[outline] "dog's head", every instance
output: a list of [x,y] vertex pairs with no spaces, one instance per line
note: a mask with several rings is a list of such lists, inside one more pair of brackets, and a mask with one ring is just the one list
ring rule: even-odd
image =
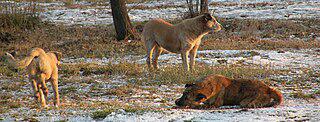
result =
[[189,108],[195,108],[201,105],[201,103],[202,103],[207,100],[209,95],[208,94],[206,91],[206,89],[201,86],[197,84],[186,84],[185,87],[185,91],[183,93],[182,97],[176,100],[175,103],[178,107]]
[[57,62],[58,67],[61,63],[62,53],[55,51],[51,51],[51,53],[52,53],[55,55]]
[[212,15],[208,13],[204,13],[201,17],[202,22],[204,22],[206,30],[214,32],[217,32],[221,30],[221,24],[218,22],[217,21]]
[[209,102],[206,100],[211,99],[220,93],[224,88],[228,87],[231,83],[231,79],[221,75],[210,75],[198,80],[196,83],[192,84],[186,84],[185,86],[185,90],[183,93],[182,97],[176,100],[175,102],[178,107],[185,108],[197,108],[201,106],[203,102],[204,103],[205,103]]

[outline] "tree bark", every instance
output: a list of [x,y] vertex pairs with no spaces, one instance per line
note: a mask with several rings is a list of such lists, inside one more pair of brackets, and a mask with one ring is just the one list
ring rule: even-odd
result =
[[201,15],[203,13],[208,13],[209,12],[208,7],[208,0],[201,0],[200,7],[200,11]]
[[117,40],[133,39],[137,37],[136,33],[130,22],[130,19],[128,15],[126,4],[125,0],[110,0],[111,8],[112,12],[113,20],[117,35]]
[[196,0],[196,5],[194,6],[196,6],[195,10],[196,8],[195,13],[199,13],[199,7],[200,9],[199,4],[199,0]]
[[[191,18],[203,13],[207,13],[209,12],[208,5],[209,5],[208,0],[199,0],[195,0],[196,4],[195,2],[195,8],[193,4],[194,0],[186,0],[188,6],[189,12],[189,14]],[[199,6],[199,1],[200,1],[200,5]]]
[[193,4],[193,0],[186,0],[187,2],[187,3],[189,10],[190,18],[194,17],[194,13]]

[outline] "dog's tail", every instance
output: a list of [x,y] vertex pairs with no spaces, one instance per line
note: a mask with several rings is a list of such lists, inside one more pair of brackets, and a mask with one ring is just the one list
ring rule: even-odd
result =
[[271,100],[270,106],[274,106],[275,107],[279,105],[283,102],[283,97],[280,91],[276,90],[277,89],[270,88],[270,92],[269,90],[270,94],[270,96],[273,100],[272,102]]
[[44,55],[45,53],[45,51],[43,49],[39,48],[35,48],[31,51],[30,51],[28,55],[23,59],[19,61],[14,59],[14,57],[9,53],[7,53],[5,54],[8,60],[8,62],[11,67],[18,68],[24,68],[28,66],[32,61],[33,59],[39,57],[37,56]]

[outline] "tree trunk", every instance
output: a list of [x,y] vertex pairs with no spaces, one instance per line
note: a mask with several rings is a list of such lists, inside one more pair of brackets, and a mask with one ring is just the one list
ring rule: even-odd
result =
[[200,9],[199,4],[199,0],[196,0],[196,4],[195,7],[196,5],[195,13],[199,13],[199,7]]
[[200,11],[201,15],[203,13],[208,13],[209,12],[208,7],[208,0],[201,0],[200,7]]
[[188,5],[190,17],[191,18],[195,16],[194,13],[193,4],[193,0],[186,0]]
[[129,18],[126,6],[126,4],[125,0],[110,0],[111,8],[112,12],[113,20],[117,35],[117,40],[133,39],[138,36],[136,34],[136,33],[130,22],[130,18]]

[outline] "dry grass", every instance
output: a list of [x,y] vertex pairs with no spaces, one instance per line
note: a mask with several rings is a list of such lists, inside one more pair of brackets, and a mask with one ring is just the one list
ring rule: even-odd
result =
[[304,93],[300,90],[296,92],[293,92],[289,95],[294,98],[307,99],[305,100],[312,99],[316,99],[316,94],[314,93],[315,94],[310,94]]
[[142,108],[138,107],[134,107],[126,105],[112,104],[108,103],[108,106],[106,107],[102,110],[98,110],[91,113],[91,117],[94,119],[103,119],[107,116],[113,112],[117,112],[117,110],[123,110],[123,112],[130,113],[136,113],[148,111],[151,111],[151,109]]
[[[128,113],[138,113],[148,111],[156,111],[160,108],[166,108],[169,106],[173,106],[172,101],[176,98],[171,95],[167,96],[162,96],[160,102],[162,106],[155,107],[145,106],[145,104],[153,104],[154,99],[158,97],[153,96],[153,94],[161,95],[158,90],[164,85],[169,87],[169,91],[164,92],[175,93],[181,93],[184,88],[176,88],[172,86],[182,86],[187,83],[194,82],[195,80],[210,74],[221,74],[233,78],[240,78],[261,80],[270,85],[280,84],[283,82],[270,79],[270,76],[288,74],[288,71],[284,70],[276,70],[233,65],[209,66],[205,64],[197,63],[198,65],[193,72],[186,73],[182,73],[180,66],[173,66],[161,67],[161,70],[150,73],[146,70],[146,66],[133,63],[124,62],[119,64],[98,65],[94,64],[65,64],[60,68],[59,87],[61,98],[61,105],[60,110],[67,110],[71,109],[84,110],[95,110],[90,112],[91,117],[95,119],[103,119],[111,113],[124,111]],[[14,96],[10,94],[1,93],[0,98],[5,107],[0,107],[0,112],[6,113],[9,110],[15,110],[20,107],[36,108],[31,95],[27,96]],[[13,79],[14,86],[11,82],[3,82],[1,89],[13,92],[20,92],[20,90],[31,90],[30,85],[22,80]],[[140,93],[143,91],[147,91],[151,94],[145,94],[144,97],[138,98],[133,98],[132,96]],[[294,94],[289,97],[300,98],[308,98],[308,95]],[[111,83],[114,79],[120,76],[123,84]],[[25,105],[19,106],[21,97],[23,97]],[[110,99],[107,101],[99,101],[102,96]],[[136,100],[145,101],[141,103],[135,103]],[[106,87],[106,85],[111,85],[111,87]],[[319,94],[316,90],[315,95]],[[308,70],[304,73],[310,73]],[[294,79],[298,81],[302,79]],[[301,82],[294,82],[298,84]]]
[[269,82],[269,81],[268,77],[273,74],[277,74],[282,73],[287,71],[282,71],[268,70],[257,68],[250,67],[236,66],[208,66],[205,64],[199,64],[195,69],[193,72],[185,73],[183,72],[181,67],[173,66],[167,66],[164,70],[157,71],[153,74],[152,74],[146,79],[142,79],[138,80],[140,78],[137,78],[137,84],[138,83],[142,85],[159,85],[163,84],[167,85],[180,84],[184,84],[188,83],[193,82],[202,77],[204,77],[210,74],[219,74],[224,75],[231,78],[235,78],[254,79],[263,80],[267,82]]
[[[136,41],[131,43],[121,42],[116,41],[114,37],[114,32],[112,26],[102,27],[69,27],[52,25],[47,23],[36,23],[41,25],[41,27],[36,26],[32,29],[26,28],[15,28],[15,26],[6,27],[0,28],[1,55],[6,51],[10,51],[14,50],[20,52],[20,54],[26,54],[30,48],[37,47],[41,47],[47,50],[54,50],[58,51],[63,52],[64,56],[89,57],[93,58],[96,57],[104,57],[117,56],[127,54],[135,54],[144,52],[142,44]],[[35,21],[30,19],[29,19],[25,21]]]
[[3,64],[1,60],[0,61],[0,76],[3,76],[16,77],[18,76],[18,73],[16,71],[10,70],[7,66]]
[[[115,40],[115,32],[113,26],[92,26],[88,27],[55,25],[41,22],[39,18],[20,14],[9,15],[7,14],[1,14],[0,18],[2,25],[0,28],[0,56],[6,51],[18,51],[21,56],[34,47],[41,47],[47,50],[54,50],[62,52],[65,57],[73,56],[74,57],[87,57],[91,58],[100,57],[114,57],[126,55],[141,55],[145,54],[143,43],[139,40],[135,40],[131,42],[120,42]],[[209,35],[205,37],[200,49],[271,49],[294,48],[309,48],[320,47],[320,42],[313,39],[313,37],[319,36],[320,31],[319,28],[314,27],[320,20],[315,19],[305,20],[257,20],[245,19],[241,20],[235,19],[226,19],[220,18],[219,20],[225,29],[221,32]],[[303,39],[297,40],[289,37],[293,35]],[[142,22],[133,24],[136,25],[145,24]],[[177,19],[173,23],[179,22]],[[272,38],[270,40],[264,38]]]
[[113,64],[109,63],[108,65],[87,64],[75,64],[77,65],[70,64],[66,64],[62,65],[60,70],[62,73],[63,74],[71,76],[76,75],[80,75],[80,73],[81,71],[83,76],[96,75],[107,75],[105,76],[112,75],[119,75],[134,76],[138,76],[142,74],[143,72],[143,70],[140,65],[132,63],[124,62],[122,62],[118,64]]
[[320,22],[320,19],[298,20],[265,20],[243,19],[229,19],[219,18],[218,20],[224,27],[223,31],[214,34],[208,35],[204,42],[202,44],[203,46],[199,49],[268,49],[275,50],[285,48],[294,48],[298,49],[305,48],[320,48],[320,42],[314,39],[320,36],[320,29],[314,26]]
[[[209,66],[205,64],[198,64],[194,71],[185,73],[180,66],[170,66],[162,67],[161,70],[155,71],[148,73],[146,66],[138,64],[124,62],[117,64],[100,65],[94,64],[83,64],[71,65],[65,64],[61,67],[60,72],[65,77],[78,76],[76,77],[83,76],[88,76],[97,75],[104,76],[107,78],[111,78],[117,76],[124,76],[128,81],[128,83],[132,83],[132,85],[157,85],[164,84],[168,85],[177,84],[183,84],[195,81],[198,78],[206,76],[210,74],[219,74],[224,75],[228,77],[235,78],[242,78],[253,79],[257,78],[262,79],[266,79],[272,74],[277,74],[282,73],[288,71],[283,71],[267,70],[258,68],[239,66]],[[126,88],[130,89],[132,86],[129,84]],[[82,72],[82,74],[79,73]]]

